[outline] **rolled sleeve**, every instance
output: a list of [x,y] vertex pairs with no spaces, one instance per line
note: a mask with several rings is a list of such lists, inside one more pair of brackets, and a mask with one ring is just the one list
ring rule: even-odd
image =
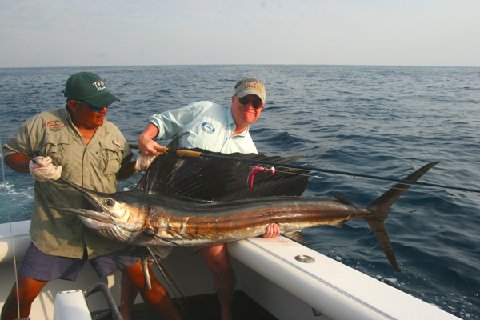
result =
[[40,150],[42,143],[41,143],[44,139],[43,126],[43,122],[40,117],[37,116],[28,120],[24,124],[20,126],[18,132],[16,136],[7,140],[7,141],[2,147],[3,157],[7,156],[14,153],[18,153],[22,154],[31,158],[35,157]]
[[171,139],[177,135],[182,129],[185,125],[191,122],[201,113],[202,113],[205,107],[205,102],[194,102],[184,107],[174,110],[164,112],[159,114],[155,114],[150,117],[149,121],[157,127],[159,131],[156,139]]

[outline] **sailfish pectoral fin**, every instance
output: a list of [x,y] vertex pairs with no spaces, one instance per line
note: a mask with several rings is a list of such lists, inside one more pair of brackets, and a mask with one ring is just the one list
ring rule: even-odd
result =
[[284,233],[284,236],[288,238],[293,241],[294,241],[303,245],[305,245],[307,242],[301,231],[301,230],[297,231],[293,231]]

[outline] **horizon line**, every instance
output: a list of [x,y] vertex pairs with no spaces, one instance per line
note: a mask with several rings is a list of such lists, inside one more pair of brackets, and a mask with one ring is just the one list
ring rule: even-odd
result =
[[31,66],[0,66],[0,69],[17,69],[40,68],[91,68],[102,67],[100,68],[109,67],[162,67],[185,66],[256,66],[329,66],[364,67],[465,67],[478,68],[480,65],[420,65],[422,64],[414,65],[400,65],[372,64],[319,64],[297,63],[273,64],[262,64],[258,63],[254,64],[245,63],[233,64],[210,64],[206,63],[204,64],[158,64],[118,65],[53,65]]

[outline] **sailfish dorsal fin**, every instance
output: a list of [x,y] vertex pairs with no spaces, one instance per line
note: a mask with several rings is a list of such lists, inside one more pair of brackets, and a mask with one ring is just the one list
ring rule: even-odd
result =
[[165,154],[156,159],[138,183],[137,189],[150,194],[158,193],[179,195],[191,198],[212,201],[225,201],[245,198],[275,196],[300,196],[306,188],[308,181],[307,171],[298,169],[282,168],[274,174],[266,172],[256,172],[252,190],[247,182],[253,166],[252,162],[245,162],[237,159],[247,159],[261,165],[262,161],[287,164],[295,161],[298,157],[284,158],[253,154],[231,154],[236,160],[184,157],[171,154]]

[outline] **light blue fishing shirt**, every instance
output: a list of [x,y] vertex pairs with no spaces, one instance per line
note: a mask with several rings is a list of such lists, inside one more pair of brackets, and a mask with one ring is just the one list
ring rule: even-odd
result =
[[234,134],[235,124],[230,110],[231,109],[209,101],[203,101],[199,102],[194,102],[182,108],[152,115],[149,120],[153,124],[158,127],[159,133],[157,137],[158,140],[168,140],[172,139],[172,145],[181,148],[199,148],[206,150],[227,154],[236,153],[258,153],[253,141],[249,133],[249,127],[240,134]]

